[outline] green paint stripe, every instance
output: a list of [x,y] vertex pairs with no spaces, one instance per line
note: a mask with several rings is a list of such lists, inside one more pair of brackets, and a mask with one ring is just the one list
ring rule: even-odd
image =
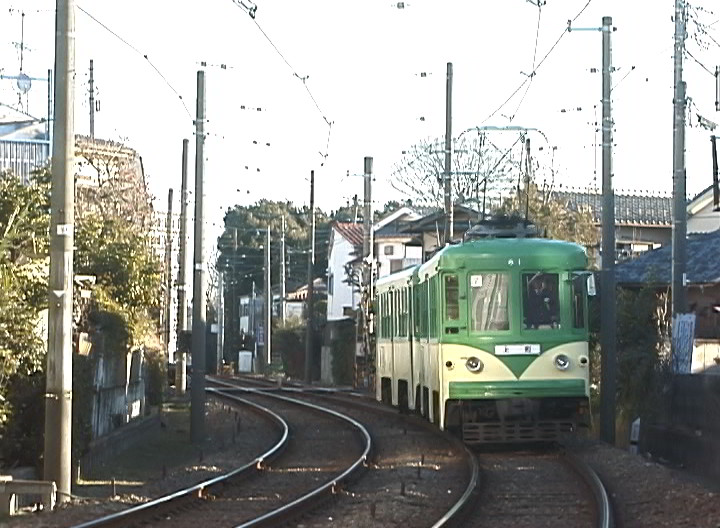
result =
[[484,382],[449,382],[449,399],[488,399],[511,398],[542,397],[585,397],[585,382],[581,379],[571,379],[567,380],[528,380]]

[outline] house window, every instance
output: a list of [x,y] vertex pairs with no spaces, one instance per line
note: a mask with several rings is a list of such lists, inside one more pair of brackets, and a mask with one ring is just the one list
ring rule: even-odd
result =
[[394,253],[394,246],[392,245],[385,245],[384,248],[384,255],[393,255]]
[[329,274],[328,281],[328,294],[333,296],[334,292],[334,276],[333,274]]

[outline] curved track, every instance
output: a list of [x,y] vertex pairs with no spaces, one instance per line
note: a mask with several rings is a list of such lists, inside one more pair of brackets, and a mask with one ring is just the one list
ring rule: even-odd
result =
[[376,446],[375,456],[362,480],[353,483],[333,505],[306,517],[304,524],[312,527],[335,526],[340,523],[356,526],[375,526],[394,525],[442,527],[456,525],[467,506],[472,504],[478,479],[479,469],[475,455],[454,437],[441,432],[425,420],[413,415],[399,414],[396,409],[380,404],[362,394],[341,390],[294,386],[278,389],[277,385],[257,378],[224,379],[223,383],[260,386],[267,392],[291,394],[295,397],[329,406],[348,414],[367,425]]
[[[271,417],[281,429],[280,438],[272,447],[247,464],[221,476],[114,514],[80,524],[74,528],[145,525],[170,525],[174,527],[204,525],[219,526],[270,526],[296,515],[315,502],[332,494],[339,485],[362,468],[371,450],[370,436],[360,424],[334,411],[284,397],[247,394],[241,398],[222,389],[208,389],[217,396],[248,406]],[[327,448],[317,451],[321,443],[315,439],[299,434],[304,428],[301,423],[310,423],[314,419],[319,426],[313,430],[333,430],[338,438],[361,440],[355,456],[349,457],[346,449],[335,449],[342,452],[337,461],[327,463]],[[281,462],[302,452],[304,446],[310,446],[314,454],[299,455],[306,460],[292,467]],[[275,412],[260,404],[256,400],[268,401],[269,397],[281,402],[282,411]],[[246,486],[240,485],[239,481],[250,477],[254,480]],[[286,492],[277,493],[284,481]],[[303,411],[298,413],[298,404]],[[318,484],[320,476],[324,482]],[[319,451],[325,459],[318,456]]]
[[477,508],[465,526],[483,526],[523,528],[535,528],[563,526],[602,528],[611,528],[613,524],[612,514],[607,494],[593,470],[572,455],[554,450],[539,451],[534,450],[525,452],[507,452],[483,453],[480,457],[483,468],[483,488]]

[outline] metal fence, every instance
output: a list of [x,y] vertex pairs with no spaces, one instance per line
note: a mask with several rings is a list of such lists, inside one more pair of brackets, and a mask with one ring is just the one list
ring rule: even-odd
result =
[[131,420],[144,414],[145,408],[145,384],[144,379],[139,379],[128,384],[109,387],[103,387],[95,390],[93,400],[92,436],[93,440],[107,434],[127,423]]

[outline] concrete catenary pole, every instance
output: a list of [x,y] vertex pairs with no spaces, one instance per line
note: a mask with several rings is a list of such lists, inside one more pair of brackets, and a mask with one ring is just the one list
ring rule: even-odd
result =
[[363,368],[358,369],[357,364],[358,360],[355,356],[355,379],[354,383],[358,386],[364,386],[370,373],[372,360],[371,355],[370,332],[370,309],[372,300],[373,286],[374,257],[373,222],[372,191],[373,157],[364,157],[364,184],[363,235],[363,253],[361,297],[361,314],[357,319],[356,332],[360,337],[362,345],[362,354],[364,359]]
[[206,275],[204,256],[204,239],[203,235],[204,213],[204,193],[203,189],[204,167],[204,131],[206,103],[205,96],[205,71],[197,71],[196,141],[195,180],[194,256],[193,308],[192,327],[192,374],[191,397],[191,438],[194,443],[203,443],[205,435],[205,381],[206,359]]
[[713,211],[720,211],[720,187],[718,171],[717,137],[718,136],[712,135],[711,140],[712,173],[713,179]]
[[286,243],[285,239],[286,231],[286,220],[284,214],[282,217],[281,251],[280,259],[281,279],[281,297],[280,301],[281,313],[281,320],[283,324],[285,324],[286,318],[286,265],[285,261],[286,257]]
[[50,263],[48,291],[48,345],[46,379],[44,439],[44,479],[56,482],[59,502],[68,501],[71,497],[72,366],[73,255],[74,232],[74,112],[75,40],[74,0],[58,0],[56,4],[56,19],[54,109],[51,201],[50,238]]
[[611,96],[612,50],[611,43],[612,17],[603,17],[602,36],[602,57],[603,62],[602,77],[602,182],[603,201],[602,224],[601,345],[602,350],[601,363],[601,409],[600,438],[606,442],[614,445],[615,437],[616,350],[615,259],[615,216],[614,193],[612,185],[613,170],[612,165],[613,121],[611,114]]
[[683,57],[685,45],[685,20],[687,7],[685,0],[675,0],[674,86],[673,147],[673,218],[672,241],[672,307],[673,321],[676,316],[687,312],[687,298],[685,285],[686,271],[686,245],[687,223],[686,195],[685,156],[685,124],[686,102],[686,86],[683,80]]
[[179,253],[178,257],[179,263],[177,291],[178,299],[178,323],[177,335],[175,384],[177,394],[184,394],[186,390],[186,366],[187,362],[184,337],[188,329],[187,318],[187,300],[186,295],[188,283],[187,256],[188,252],[187,248],[188,218],[187,212],[188,202],[187,177],[189,140],[184,138],[182,143],[181,188],[181,207],[179,233]]
[[225,316],[224,297],[224,272],[220,271],[218,277],[217,308],[217,332],[215,373],[219,375],[222,371],[224,339],[224,320]]
[[310,221],[309,244],[307,270],[307,278],[308,282],[306,306],[306,319],[307,323],[306,327],[305,354],[305,367],[304,371],[306,384],[312,382],[313,337],[314,315],[314,286],[313,282],[314,278],[315,248],[315,219],[314,196],[314,170],[311,170],[310,183],[310,205],[309,209]]
[[93,140],[95,136],[95,109],[94,86],[94,63],[93,59],[90,59],[89,74],[89,100],[90,122],[90,136]]
[[166,288],[165,292],[164,329],[165,344],[167,357],[169,358],[171,349],[170,338],[172,327],[171,322],[172,306],[172,221],[173,199],[173,190],[171,187],[168,192],[168,207],[166,221],[165,259],[165,282]]
[[271,272],[271,235],[269,224],[266,229],[265,258],[265,297],[264,318],[265,322],[264,335],[263,368],[270,364],[272,360],[271,330],[272,324],[272,295]]
[[445,137],[444,160],[444,201],[446,217],[444,240],[445,243],[449,243],[454,236],[454,213],[452,205],[452,144],[452,95],[453,67],[452,63],[448,62],[447,67],[446,90],[446,124]]

